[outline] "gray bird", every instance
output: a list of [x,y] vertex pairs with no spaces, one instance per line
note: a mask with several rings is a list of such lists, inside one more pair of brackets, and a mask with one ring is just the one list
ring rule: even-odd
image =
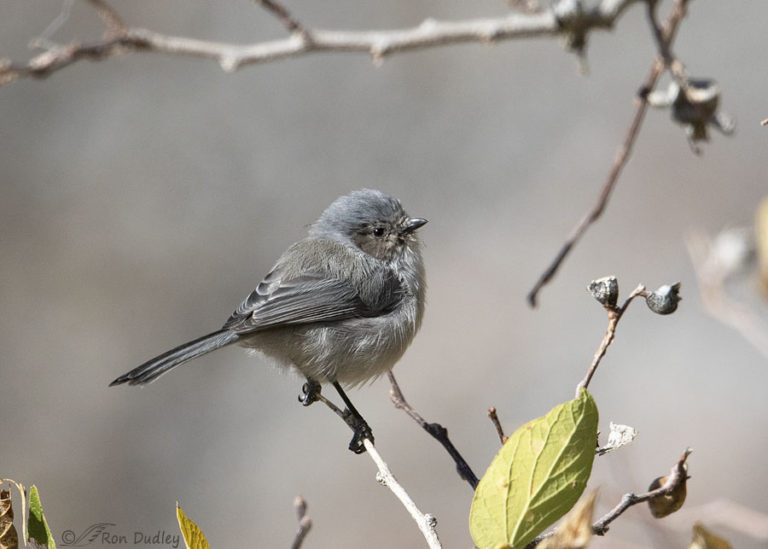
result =
[[333,383],[354,419],[348,422],[356,432],[349,448],[357,453],[364,451],[363,438],[373,439],[370,429],[346,396],[341,386],[356,386],[389,371],[406,350],[420,326],[425,304],[425,273],[416,231],[428,221],[408,216],[398,200],[375,190],[363,189],[337,198],[311,227],[308,236],[289,247],[258,286],[237,308],[220,330],[188,342],[150,360],[114,380],[109,386],[122,384],[141,385],[149,383],[179,365],[220,348],[233,344],[260,351],[286,367],[294,368],[306,378],[302,403],[307,406],[318,398],[320,383]]

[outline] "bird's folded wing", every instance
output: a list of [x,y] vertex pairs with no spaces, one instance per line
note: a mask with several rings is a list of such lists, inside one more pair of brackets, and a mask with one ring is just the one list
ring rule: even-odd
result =
[[267,279],[242,302],[223,327],[237,333],[248,333],[281,326],[340,321],[344,319],[370,317],[387,313],[395,307],[401,298],[401,288],[398,278],[393,273],[384,280],[375,281],[374,285],[381,285],[378,292],[368,292],[374,298],[364,299],[356,288],[344,280],[311,275],[277,282]]

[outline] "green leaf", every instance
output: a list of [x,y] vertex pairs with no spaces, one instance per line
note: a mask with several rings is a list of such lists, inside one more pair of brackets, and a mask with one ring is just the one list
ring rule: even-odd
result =
[[177,518],[181,532],[185,542],[187,549],[210,549],[207,541],[203,533],[197,525],[192,520],[187,517],[177,502]]
[[583,390],[578,398],[555,407],[546,416],[532,420],[518,429],[505,443],[478,484],[470,511],[470,532],[477,547],[484,549],[506,544],[513,548],[522,548],[568,511],[580,497],[590,476],[597,440],[598,412],[595,401],[588,391]]
[[29,504],[28,533],[27,541],[33,540],[38,545],[52,549],[56,547],[51,531],[44,516],[40,499],[36,486],[32,485],[30,489]]

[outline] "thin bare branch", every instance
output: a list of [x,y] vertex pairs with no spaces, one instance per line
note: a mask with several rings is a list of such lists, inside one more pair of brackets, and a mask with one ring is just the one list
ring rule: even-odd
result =
[[488,411],[488,415],[497,431],[500,441],[502,445],[507,441],[508,437],[505,435],[497,414],[497,411],[495,407],[490,407]]
[[298,531],[291,546],[291,549],[300,549],[301,546],[305,538],[312,526],[312,520],[306,515],[307,504],[303,496],[299,495],[294,499],[294,506],[296,510],[299,527]]
[[377,465],[379,472],[376,479],[383,485],[389,488],[402,503],[414,519],[431,549],[440,549],[441,545],[435,529],[437,521],[433,515],[421,513],[404,488],[399,484],[386,463],[381,457],[372,442],[368,439],[364,439],[363,442],[368,453]]
[[271,13],[282,23],[289,33],[295,33],[308,34],[308,32],[298,20],[294,18],[285,6],[274,0],[254,0],[254,2],[262,6]]
[[102,21],[112,34],[120,34],[129,29],[117,12],[104,0],[87,0],[95,10]]
[[31,40],[29,46],[30,48],[41,49],[48,49],[56,45],[51,41],[51,37],[66,23],[70,16],[74,0],[63,0],[60,12],[39,35]]
[[393,373],[389,371],[388,375],[391,385],[390,396],[395,407],[403,410],[430,435],[440,442],[454,461],[456,465],[457,472],[461,478],[467,481],[474,491],[477,485],[479,480],[470,467],[449,439],[447,429],[437,423],[428,423],[406,400]]
[[[537,281],[527,297],[528,302],[531,307],[536,307],[539,291],[555,276],[561,265],[572,249],[581,239],[588,228],[599,219],[608,203],[612,192],[624,167],[627,163],[646,113],[648,105],[646,98],[648,94],[656,85],[663,72],[665,65],[663,58],[659,56],[653,63],[639,94],[634,115],[621,146],[618,151],[606,180],[593,206],[574,228],[554,259]],[[689,0],[676,0],[675,4],[662,29],[662,42],[670,47],[681,22],[686,12],[686,6]]]
[[608,305],[604,305],[609,321],[607,330],[595,354],[585,377],[576,387],[576,398],[578,398],[582,388],[587,388],[598,367],[600,362],[605,355],[609,346],[614,341],[617,324],[632,301],[639,296],[647,296],[648,292],[643,284],[636,287],[625,301],[621,307],[616,307]]
[[656,8],[658,4],[658,0],[648,0],[647,5],[647,12],[648,18],[660,57],[663,60],[664,64],[683,91],[688,89],[688,81],[683,64],[679,60],[672,51],[671,42],[666,39],[664,29],[658,20]]
[[89,0],[115,34],[98,42],[87,44],[75,43],[55,46],[25,63],[15,63],[0,59],[0,86],[22,78],[43,78],[80,60],[100,61],[122,52],[138,51],[205,58],[217,61],[223,70],[230,72],[252,64],[271,62],[321,52],[354,52],[369,54],[376,63],[393,54],[467,42],[486,43],[535,37],[569,35],[573,30],[610,29],[625,9],[640,0],[603,0],[589,9],[584,9],[576,2],[559,2],[556,9],[533,14],[511,13],[503,17],[445,21],[427,19],[419,25],[408,29],[355,31],[314,29],[301,26],[273,0],[261,3],[278,15],[289,28],[299,30],[287,38],[242,45],[168,35],[142,28],[124,26],[119,16],[102,0]]

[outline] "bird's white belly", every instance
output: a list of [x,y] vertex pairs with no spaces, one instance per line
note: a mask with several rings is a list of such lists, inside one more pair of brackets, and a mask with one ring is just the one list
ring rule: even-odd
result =
[[302,375],[320,382],[338,381],[346,386],[355,386],[374,378],[391,369],[407,348],[416,332],[415,322],[404,322],[393,317],[400,315],[403,311],[375,318],[364,318],[328,324],[319,324],[259,332],[238,341],[241,346],[258,350],[278,361],[281,365],[296,368]]

